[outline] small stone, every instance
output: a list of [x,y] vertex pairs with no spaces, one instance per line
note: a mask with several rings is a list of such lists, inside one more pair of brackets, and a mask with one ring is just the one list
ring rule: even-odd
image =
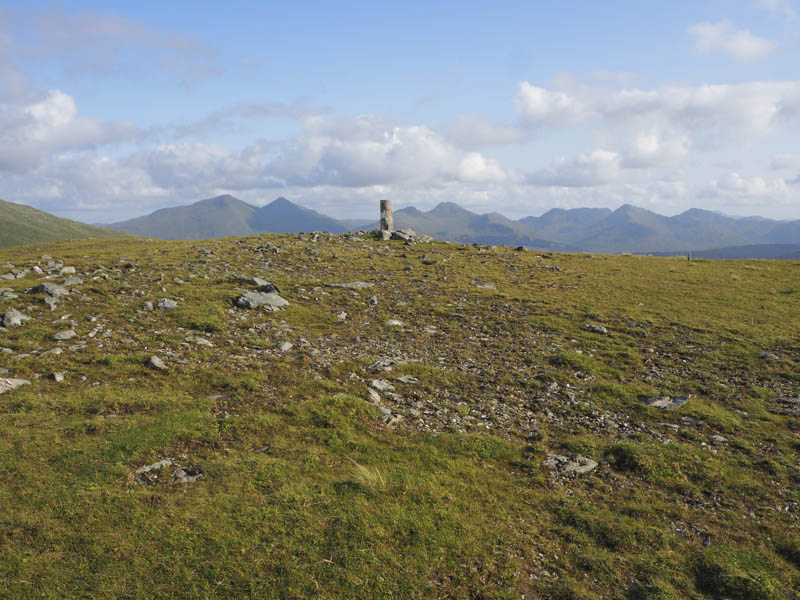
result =
[[609,332],[608,331],[606,327],[593,324],[587,324],[586,329],[594,333],[605,335]]
[[8,309],[0,318],[0,324],[5,327],[17,326],[21,325],[23,321],[32,319],[30,317],[14,309]]
[[773,353],[763,352],[760,354],[760,358],[766,360],[771,361],[775,361],[779,360],[779,357],[775,354]]
[[76,273],[76,271],[75,267],[70,266],[66,266],[62,268],[61,269],[59,274],[62,275],[71,275]]
[[156,307],[161,310],[174,310],[178,305],[176,301],[168,298],[162,298],[157,302]]
[[369,298],[368,302],[371,306],[375,306],[378,304],[378,300],[377,296],[374,295]]
[[379,379],[372,380],[371,386],[379,391],[394,391],[395,389],[392,384],[385,380]]
[[192,483],[204,477],[203,471],[198,467],[189,466],[189,467],[178,466],[173,472],[173,480],[177,483]]
[[647,406],[658,408],[670,409],[679,407],[687,403],[691,396],[691,394],[683,394],[685,395],[674,397],[669,396],[639,397]]
[[55,373],[51,373],[49,377],[56,382],[60,383],[64,381],[65,379],[65,374],[62,372],[57,372]]
[[57,341],[61,341],[68,340],[73,338],[77,335],[75,331],[70,329],[53,334],[52,339]]
[[390,319],[385,323],[389,326],[404,327],[404,323],[402,321],[395,319]]
[[347,313],[344,311],[343,311],[339,313],[338,312],[337,317],[338,321],[342,322],[346,320],[347,318]]
[[295,346],[290,342],[286,341],[282,341],[279,346],[279,350],[282,352],[286,352],[292,349]]
[[268,310],[280,310],[289,304],[289,302],[277,294],[273,293],[255,292],[247,292],[236,298],[236,306],[249,309],[263,307]]
[[84,283],[83,279],[77,276],[72,276],[65,278],[64,282],[63,282],[65,286],[70,287],[80,285]]
[[13,390],[23,385],[32,383],[28,380],[22,379],[8,378],[4,378],[0,377],[0,394]]
[[43,294],[55,298],[59,298],[63,296],[69,295],[69,291],[65,288],[50,282],[45,282],[27,291],[28,293]]
[[405,384],[416,384],[419,382],[418,379],[412,376],[408,375],[404,375],[397,378],[398,380],[399,381]]
[[375,284],[361,281],[354,281],[356,282],[334,283],[328,284],[327,283],[328,287],[350,289],[360,290],[363,289],[368,289],[374,287]]
[[152,369],[159,370],[167,370],[168,368],[161,358],[155,355],[150,357],[146,363],[146,366]]
[[371,388],[368,388],[367,393],[369,397],[369,400],[374,403],[380,403],[381,399],[380,395],[378,393],[375,389]]
[[149,312],[154,310],[154,306],[152,302],[150,301],[145,301],[142,306],[142,309]]
[[716,434],[710,436],[710,440],[713,442],[718,443],[723,443],[728,441],[726,437]]

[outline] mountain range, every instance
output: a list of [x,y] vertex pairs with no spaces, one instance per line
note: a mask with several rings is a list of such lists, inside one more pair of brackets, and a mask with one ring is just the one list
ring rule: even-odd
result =
[[28,206],[0,200],[0,248],[25,244],[69,239],[123,237],[130,235],[123,232],[94,226],[83,223],[61,218]]
[[[738,218],[694,208],[670,218],[636,206],[624,205],[613,211],[607,208],[552,209],[540,216],[512,220],[498,213],[476,214],[454,203],[443,202],[427,212],[409,206],[393,212],[395,229],[411,229],[438,239],[469,243],[520,246],[560,251],[583,251],[603,253],[649,253],[663,255],[692,253],[698,257],[721,258],[796,258],[800,256],[800,220],[780,221],[757,217]],[[128,234],[163,239],[202,239],[274,233],[325,231],[336,233],[377,228],[379,222],[340,220],[301,206],[281,197],[261,207],[249,204],[229,195],[222,195],[185,206],[161,209],[142,217],[98,227],[59,218],[26,206],[0,201],[0,247],[29,242],[85,237],[105,237]]]

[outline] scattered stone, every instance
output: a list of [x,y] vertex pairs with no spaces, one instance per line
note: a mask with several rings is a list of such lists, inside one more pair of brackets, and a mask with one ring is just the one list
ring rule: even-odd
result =
[[213,343],[207,339],[200,337],[195,336],[190,340],[192,341],[198,345],[206,347],[214,347]]
[[70,329],[53,334],[52,339],[58,341],[63,341],[75,338],[77,334],[74,330]]
[[236,306],[250,309],[262,307],[268,310],[276,311],[281,309],[289,304],[289,302],[277,294],[273,293],[257,292],[247,292],[236,298]]
[[174,310],[178,305],[176,301],[172,299],[166,298],[162,298],[157,302],[156,307],[161,310]]
[[679,407],[687,403],[691,396],[691,394],[684,394],[684,395],[673,397],[670,396],[640,397],[640,400],[644,402],[648,406],[657,408],[670,409]]
[[135,470],[135,474],[140,475],[152,472],[153,471],[157,471],[170,466],[173,464],[173,459],[163,459],[152,464],[140,467]]
[[49,282],[45,282],[35,287],[27,290],[27,293],[42,294],[54,298],[59,298],[63,296],[69,295],[69,291],[63,287]]
[[295,346],[290,342],[286,341],[282,341],[279,346],[279,350],[282,352],[286,352],[292,349]]
[[159,370],[167,370],[168,368],[166,364],[164,363],[162,359],[157,356],[153,355],[148,360],[146,363],[146,366],[152,369]]
[[391,359],[379,359],[366,367],[367,372],[372,374],[376,374],[380,372],[391,371],[393,366],[400,364],[398,361]]
[[0,324],[5,327],[17,326],[21,325],[23,321],[32,319],[30,317],[14,309],[8,309],[0,318]]
[[371,383],[372,387],[379,391],[394,391],[395,389],[393,385],[386,380],[378,379],[374,379]]
[[142,306],[142,309],[149,312],[154,310],[154,306],[152,302],[150,301],[145,301]]
[[185,467],[181,466],[177,466],[174,470],[172,475],[175,482],[183,484],[188,483],[193,483],[204,476],[203,471],[199,467],[193,466]]
[[402,321],[395,319],[390,319],[385,323],[389,326],[404,327],[404,323]]
[[710,438],[711,442],[719,443],[728,442],[727,438],[717,434],[710,436]]
[[399,377],[398,376],[397,380],[405,384],[416,384],[420,381],[418,379],[412,376],[408,375],[404,375]]
[[77,276],[70,276],[66,278],[63,282],[65,286],[70,287],[80,285],[84,283],[83,279]]
[[338,312],[337,317],[338,321],[341,322],[345,321],[347,318],[347,312],[343,311],[339,313]]
[[13,390],[23,385],[32,383],[28,380],[22,379],[8,378],[4,378],[0,377],[0,394]]
[[44,298],[44,303],[50,308],[51,312],[55,310],[57,306],[57,298],[48,296]]
[[492,290],[496,290],[497,286],[493,284],[480,284],[476,286],[480,289]]
[[276,285],[260,277],[239,276],[238,281],[245,284],[255,286],[260,291],[270,293],[279,293],[280,291]]
[[70,266],[66,266],[62,268],[61,269],[59,273],[61,275],[73,275],[77,272],[76,271],[75,267]]
[[568,475],[572,473],[578,475],[587,473],[593,470],[598,466],[597,462],[589,458],[582,456],[577,456],[572,460],[565,456],[560,455],[548,454],[548,458],[542,463],[551,469],[556,471],[561,475]]
[[64,381],[65,379],[65,374],[62,372],[56,372],[49,375],[50,379],[54,380],[54,381],[59,383]]
[[358,281],[354,282],[338,283],[333,283],[327,284],[327,287],[339,288],[360,290],[363,289],[368,289],[374,287],[373,283]]
[[779,360],[779,357],[775,354],[773,353],[763,352],[760,354],[760,358],[766,360],[771,361],[775,361]]
[[372,306],[376,306],[378,304],[378,300],[377,296],[373,295],[368,299],[368,303]]
[[606,327],[593,324],[587,324],[586,329],[594,333],[605,335],[609,332],[608,331]]
[[369,400],[374,403],[380,403],[381,399],[380,395],[378,393],[375,389],[371,388],[368,388],[367,393],[369,397]]

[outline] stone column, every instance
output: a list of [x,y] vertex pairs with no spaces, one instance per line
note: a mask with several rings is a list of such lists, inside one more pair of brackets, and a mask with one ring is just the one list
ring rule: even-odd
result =
[[393,229],[392,200],[385,199],[380,201],[380,227],[381,233],[386,232],[391,233]]

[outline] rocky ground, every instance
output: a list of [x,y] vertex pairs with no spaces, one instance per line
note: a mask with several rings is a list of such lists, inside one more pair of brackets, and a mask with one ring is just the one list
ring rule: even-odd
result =
[[[377,240],[370,236],[315,233],[195,242],[116,241],[15,248],[4,251],[0,293],[0,399],[7,428],[46,405],[80,403],[81,427],[114,437],[110,420],[133,418],[136,390],[145,396],[167,389],[202,394],[214,434],[181,434],[143,448],[123,448],[115,459],[129,475],[106,478],[105,485],[172,494],[163,482],[186,489],[214,486],[214,460],[265,453],[264,436],[250,436],[253,419],[283,418],[283,427],[295,427],[294,410],[317,397],[347,397],[370,408],[359,420],[368,440],[494,439],[517,458],[498,460],[490,449],[473,457],[482,473],[500,469],[525,490],[507,492],[509,506],[535,506],[537,533],[525,532],[519,516],[503,520],[505,550],[514,566],[480,565],[489,575],[470,586],[461,579],[468,566],[455,563],[417,587],[397,587],[412,595],[474,596],[790,598],[800,578],[798,420],[800,409],[800,268],[790,261],[722,262],[544,253],[523,249],[436,243],[418,239]],[[656,543],[679,567],[651,568],[634,555]],[[94,413],[84,407],[94,388],[129,400],[94,401]],[[370,595],[387,587],[343,588],[329,594]],[[630,540],[614,541],[613,528],[630,528]],[[441,544],[447,557],[458,556],[459,545]],[[656,515],[633,509],[642,502],[658,509]],[[651,518],[658,533],[640,528]],[[19,522],[20,514],[7,514],[5,523]],[[5,572],[18,582],[22,568]],[[20,494],[6,484],[6,496]]]

